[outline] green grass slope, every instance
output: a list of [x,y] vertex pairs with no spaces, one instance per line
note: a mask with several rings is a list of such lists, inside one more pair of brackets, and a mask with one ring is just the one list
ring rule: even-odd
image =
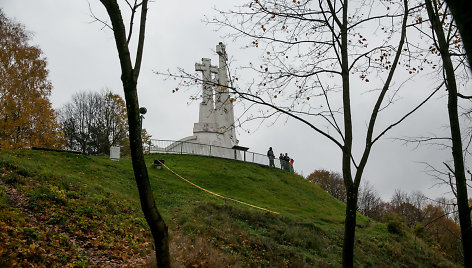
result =
[[[222,159],[187,155],[147,155],[146,160],[156,202],[168,225],[171,238],[171,253],[174,265],[180,267],[267,266],[276,267],[337,267],[341,265],[344,212],[344,204],[337,200],[315,185],[294,174],[253,164]],[[98,266],[103,265],[136,266],[145,263],[152,249],[151,238],[140,209],[138,196],[129,157],[114,163],[104,156],[88,156],[66,153],[35,151],[22,151],[14,152],[0,151],[0,266],[25,266],[29,264],[49,266]],[[359,215],[356,236],[355,262],[357,267],[451,267],[455,266],[411,234],[390,234],[384,225]],[[154,158],[164,158],[167,166],[183,177],[212,192],[280,213],[274,214],[215,196],[193,186],[166,169],[157,170],[151,167]]]

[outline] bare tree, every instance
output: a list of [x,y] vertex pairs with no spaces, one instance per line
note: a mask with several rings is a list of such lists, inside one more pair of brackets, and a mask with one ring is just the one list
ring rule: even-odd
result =
[[359,191],[358,206],[358,211],[364,215],[378,221],[381,221],[385,213],[385,205],[384,203],[375,189],[368,181],[365,181],[361,187]]
[[[149,180],[146,165],[144,160],[143,147],[141,135],[139,107],[137,91],[137,84],[141,66],[144,44],[146,19],[148,6],[148,0],[143,0],[138,3],[137,0],[132,5],[128,0],[126,2],[131,10],[130,27],[127,34],[120,8],[116,0],[100,0],[109,15],[119,57],[122,72],[121,77],[124,91],[128,116],[129,134],[132,161],[135,178],[138,189],[143,212],[152,234],[156,250],[157,267],[170,267],[168,228],[158,210],[156,206]],[[129,46],[135,15],[139,9],[141,14],[139,26],[139,34],[135,62],[133,67]]]
[[[373,145],[389,130],[399,124],[410,114],[423,104],[419,105],[397,121],[381,130],[375,129],[379,113],[392,103],[397,92],[391,89],[392,79],[404,47],[409,9],[407,0],[395,6],[384,6],[375,1],[355,2],[350,10],[351,1],[265,1],[255,0],[234,11],[222,12],[223,17],[212,22],[235,30],[237,39],[242,36],[250,38],[252,46],[265,49],[263,63],[250,67],[259,74],[263,80],[244,90],[232,86],[233,91],[242,99],[271,108],[275,112],[265,111],[261,117],[267,118],[279,113],[300,121],[335,144],[342,152],[342,173],[347,194],[345,228],[343,250],[343,266],[353,267],[353,256],[357,205],[359,186]],[[384,77],[376,80],[383,85],[369,92],[375,96],[365,134],[365,145],[359,150],[354,151],[352,94],[361,91],[350,84],[354,74],[366,84],[379,77]],[[379,42],[367,40],[367,25],[377,27],[379,36],[384,36],[385,40]],[[354,152],[360,152],[360,157],[356,158]],[[319,119],[325,121],[325,127],[320,123]],[[340,101],[332,101],[337,95]],[[316,103],[315,99],[324,101]]]
[[[254,81],[247,87],[238,86],[239,77],[232,75],[229,88],[238,98],[250,102],[252,107],[258,106],[260,114],[255,116],[251,115],[250,119],[269,119],[278,118],[282,115],[300,121],[322,136],[332,142],[340,149],[342,156],[342,172],[346,193],[346,213],[343,250],[343,266],[353,267],[353,256],[357,205],[360,182],[368,161],[372,147],[378,141],[390,130],[401,123],[430,99],[441,87],[434,89],[429,96],[408,111],[396,121],[379,123],[379,115],[394,103],[402,86],[394,87],[393,77],[397,67],[402,61],[410,73],[419,72],[422,68],[413,66],[414,58],[409,57],[409,47],[405,46],[407,28],[421,22],[408,23],[409,14],[418,7],[408,8],[408,1],[386,3],[377,1],[355,2],[331,0],[323,1],[267,1],[254,0],[232,11],[219,11],[220,17],[207,22],[235,31],[229,37],[240,40],[242,36],[250,39],[250,46],[263,49],[262,63],[251,63],[247,69],[257,73],[260,81]],[[359,130],[363,125],[354,118],[353,103],[353,96],[365,98],[364,103],[370,100],[371,112],[367,116],[364,143],[354,139],[354,126]],[[186,86],[202,82],[197,75],[182,71],[179,75],[157,73],[180,79],[180,85]],[[366,87],[351,82],[362,82]],[[222,86],[215,82],[213,86]]]
[[393,212],[404,217],[407,225],[410,226],[414,226],[418,222],[422,222],[420,219],[423,215],[422,209],[421,209],[414,204],[425,205],[422,203],[416,203],[420,197],[415,194],[410,195],[403,191],[396,189],[389,204],[388,213]]
[[[455,35],[450,32],[446,35],[443,28],[448,12],[447,8],[436,0],[425,0],[426,7],[431,24],[436,48],[439,52],[442,58],[444,79],[448,93],[448,111],[452,145],[452,155],[454,162],[454,168],[449,168],[455,180],[455,191],[453,190],[457,200],[459,219],[461,229],[463,252],[464,250],[464,267],[472,267],[472,237],[471,214],[471,208],[468,203],[468,196],[466,179],[460,123],[458,113],[458,92],[456,80],[455,70],[452,59],[450,44]],[[451,30],[452,23],[445,26]]]
[[79,151],[89,154],[109,154],[110,146],[124,145],[124,141],[127,137],[126,117],[127,118],[124,100],[119,95],[113,94],[110,90],[99,93],[95,92],[84,93],[84,92],[73,95],[71,101],[63,106],[60,112],[60,119],[61,129],[66,141],[66,147],[71,150]]
[[424,218],[424,214],[423,212],[424,208],[428,205],[428,201],[427,197],[423,195],[420,191],[413,191],[409,196],[409,200],[412,205],[417,209],[417,213],[415,216],[415,220],[418,222],[423,222]]

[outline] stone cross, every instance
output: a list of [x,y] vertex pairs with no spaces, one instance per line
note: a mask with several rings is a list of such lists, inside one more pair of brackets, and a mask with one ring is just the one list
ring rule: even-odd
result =
[[225,133],[234,145],[238,143],[234,127],[234,115],[233,106],[228,88],[229,80],[227,69],[227,60],[228,62],[225,46],[221,41],[216,47],[216,51],[219,56],[218,81],[219,86],[220,85],[216,99],[216,105],[220,111],[217,115],[217,123],[224,126],[226,131]]
[[195,71],[201,71],[202,73],[203,86],[202,99],[202,103],[205,104],[210,104],[210,106],[214,107],[213,96],[213,88],[211,84],[212,78],[212,73],[218,74],[218,67],[214,66],[211,65],[211,60],[207,58],[202,58],[202,64],[196,63],[195,66]]
[[219,56],[219,66],[211,66],[211,60],[207,58],[202,58],[202,63],[195,63],[195,71],[202,72],[202,100],[199,111],[199,122],[195,123],[193,131],[194,135],[192,139],[199,143],[231,148],[239,143],[236,137],[234,125],[234,114],[232,101],[228,87],[229,81],[227,66],[227,56],[224,43],[219,43],[216,47],[216,51]]
[[218,71],[217,82],[220,86],[217,98],[216,97],[217,101],[216,106],[223,104],[229,100],[229,96],[227,88],[228,84],[227,65],[227,55],[225,50],[225,46],[224,44],[220,42],[216,47],[216,51],[219,56],[219,64]]

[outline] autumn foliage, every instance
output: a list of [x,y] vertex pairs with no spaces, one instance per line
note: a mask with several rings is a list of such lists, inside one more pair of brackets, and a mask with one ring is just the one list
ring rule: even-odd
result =
[[[143,261],[143,257],[150,252],[150,235],[145,231],[146,224],[143,218],[135,216],[136,212],[127,201],[117,200],[110,200],[105,196],[91,196],[81,190],[85,186],[76,182],[70,182],[65,189],[56,185],[60,180],[49,178],[0,161],[0,267],[99,267],[98,263],[107,263],[108,267],[137,267],[136,262]],[[70,154],[70,158],[78,162],[88,159],[86,156]]]
[[7,18],[0,9],[0,104],[0,149],[16,149],[29,148],[34,146],[54,148],[60,146],[60,141],[57,124],[55,119],[56,115],[49,100],[53,84],[48,79],[47,61],[42,55],[42,51],[37,47],[29,44],[30,35],[22,25]]
[[[434,250],[456,263],[462,263],[463,253],[461,248],[460,231],[457,215],[457,207],[453,200],[448,200],[444,198],[439,198],[435,200],[431,200],[418,191],[409,194],[400,190],[395,190],[394,194],[389,202],[383,202],[375,188],[366,181],[360,188],[357,211],[362,214],[377,221],[385,223],[389,231],[394,234],[403,235],[407,232],[413,233],[418,237],[424,240]],[[305,178],[311,182],[316,184],[334,197],[345,202],[345,191],[342,177],[339,173],[322,170],[316,170]]]
[[341,174],[324,170],[315,170],[314,172],[307,176],[307,180],[316,184],[325,190],[335,198],[344,202],[346,201],[346,193],[342,176]]

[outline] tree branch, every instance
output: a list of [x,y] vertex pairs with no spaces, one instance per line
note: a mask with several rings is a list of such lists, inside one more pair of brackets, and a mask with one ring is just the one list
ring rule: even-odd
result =
[[145,35],[146,18],[148,6],[147,8],[148,1],[147,0],[143,0],[142,5],[141,11],[140,28],[138,45],[133,75],[134,82],[137,83],[137,79],[140,71],[142,60]]
[[439,91],[439,90],[444,84],[444,80],[429,96],[412,110],[406,114],[399,120],[393,124],[392,124],[389,126],[384,130],[374,139],[373,139],[372,143],[375,143],[381,137],[389,130],[399,124],[412,114],[427,102],[435,93]]
[[472,99],[472,96],[467,96],[462,94],[458,92],[457,95],[459,97],[463,99]]
[[366,138],[365,144],[365,148],[363,154],[359,163],[359,167],[356,173],[355,185],[359,185],[361,177],[369,156],[371,148],[377,139],[372,140],[375,125],[378,113],[387,92],[388,91],[402,51],[403,45],[405,41],[406,35],[406,29],[407,21],[409,13],[408,4],[408,0],[403,0],[404,7],[404,11],[402,25],[401,36],[398,44],[397,49],[394,60],[388,74],[387,80],[385,82],[381,92],[373,109],[369,123]]
[[96,21],[97,21],[104,25],[102,26],[108,28],[113,31],[112,25],[111,27],[107,22],[106,22],[100,19],[94,14],[92,9],[91,6],[90,2],[88,1],[89,10],[92,18]]

